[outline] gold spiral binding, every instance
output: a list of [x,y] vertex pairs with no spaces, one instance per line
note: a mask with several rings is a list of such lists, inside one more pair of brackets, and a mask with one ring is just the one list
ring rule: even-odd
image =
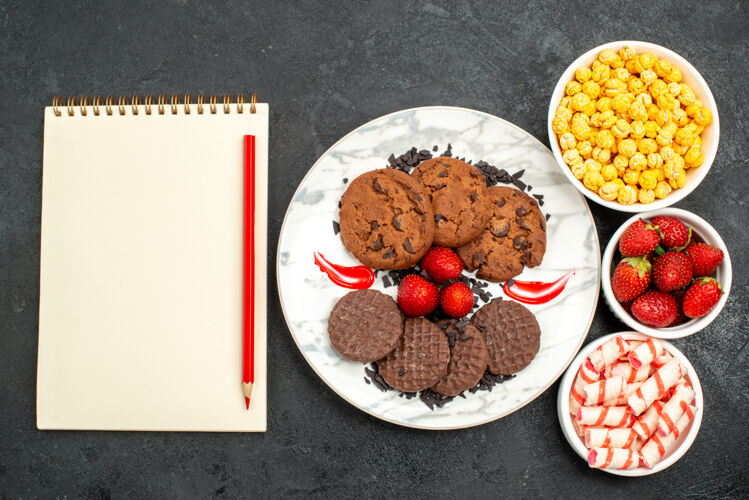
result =
[[129,105],[128,104],[128,100],[127,96],[120,96],[118,102],[118,107],[120,115],[125,115],[126,113],[125,106]]
[[76,97],[74,96],[70,96],[67,101],[68,115],[70,116],[74,116],[74,107],[78,101]]
[[88,96],[83,96],[80,101],[80,112],[81,116],[87,116],[87,107],[89,104],[89,100]]
[[[67,107],[67,114],[75,117],[75,109],[77,105],[81,116],[87,116],[90,105],[95,116],[100,116],[100,106],[104,106],[107,115],[111,116],[113,112],[113,106],[117,106],[119,115],[127,115],[127,106],[130,106],[132,115],[138,115],[141,102],[145,104],[145,111],[147,115],[151,115],[154,104],[156,104],[160,115],[165,114],[165,107],[167,103],[167,96],[161,93],[156,100],[150,93],[142,99],[139,95],[113,97],[115,96],[94,96],[92,100],[87,96],[82,96],[80,102],[76,96],[69,96],[66,101],[60,96],[54,96],[52,100],[53,113],[58,117],[62,115],[61,107]],[[179,114],[179,104],[184,105],[184,114],[191,114],[192,94],[184,94],[184,100],[180,104],[180,95],[172,93],[168,103],[172,114]],[[205,95],[197,94],[197,114],[204,114],[204,105],[208,104],[210,114],[216,114],[220,96],[212,93],[207,99]],[[236,101],[232,103],[232,96],[228,94],[223,94],[223,114],[231,114],[231,105],[236,103],[236,112],[240,114],[244,113],[246,101],[245,94],[237,94]],[[257,112],[256,106],[257,100],[256,94],[250,94],[249,101],[249,111],[252,115]]]

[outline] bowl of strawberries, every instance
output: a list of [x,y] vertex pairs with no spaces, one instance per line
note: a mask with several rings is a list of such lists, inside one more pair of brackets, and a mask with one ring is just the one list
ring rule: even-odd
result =
[[682,209],[669,208],[636,215],[625,222],[612,237],[605,250],[602,260],[602,288],[607,305],[621,321],[638,331],[657,338],[681,338],[701,331],[715,319],[726,303],[732,282],[732,270],[727,248],[717,231],[701,217]]

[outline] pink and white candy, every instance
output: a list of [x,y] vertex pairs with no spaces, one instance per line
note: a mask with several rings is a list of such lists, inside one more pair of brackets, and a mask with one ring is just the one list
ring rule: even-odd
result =
[[665,365],[659,369],[650,377],[632,394],[628,397],[628,403],[632,410],[635,416],[639,415],[657,400],[664,396],[667,390],[676,385],[684,372],[682,367],[678,360],[672,359]]
[[637,440],[637,434],[630,428],[615,428],[593,427],[586,427],[584,439],[586,447],[591,448],[596,447],[629,448],[633,446]]
[[629,353],[629,361],[633,368],[638,369],[653,362],[663,351],[663,345],[657,340],[653,339],[649,339]]
[[631,351],[631,345],[624,338],[619,335],[614,338],[602,344],[593,351],[589,356],[590,361],[597,372],[601,372],[606,366],[610,365],[619,359],[623,355]]
[[662,410],[659,415],[658,420],[656,425],[658,434],[663,437],[674,431],[676,427],[675,423],[683,416],[694,399],[695,395],[695,391],[690,387],[683,385],[678,385],[672,397],[664,405]]
[[629,362],[619,362],[606,369],[606,377],[623,376],[627,383],[641,382],[647,379],[649,375],[649,366],[644,366],[639,369],[634,369]]
[[603,425],[613,427],[629,427],[633,424],[635,420],[629,407],[625,406],[582,406],[578,411],[576,418],[578,424],[598,426]]
[[632,428],[642,440],[647,440],[656,430],[657,422],[659,414],[663,407],[663,403],[659,401],[655,401],[647,410],[643,415],[641,415],[633,425]]
[[580,407],[585,403],[585,397],[583,389],[586,385],[596,382],[599,378],[599,374],[594,368],[589,359],[586,359],[581,366],[575,379],[570,393],[569,404],[571,414],[575,415]]
[[595,447],[590,450],[588,457],[588,462],[591,468],[633,469],[639,466],[639,453],[633,449],[627,448],[613,448]]
[[689,406],[684,414],[676,423],[674,431],[663,438],[656,433],[644,444],[640,451],[641,461],[644,466],[650,468],[654,467],[666,454],[693,419],[697,409],[695,406]]
[[602,405],[609,406],[624,406],[628,404],[628,400],[629,396],[637,390],[642,384],[642,382],[634,382],[636,383],[627,384],[623,392],[617,398],[604,401]]
[[618,399],[624,392],[627,385],[623,376],[617,376],[595,382],[584,386],[583,390],[585,397],[584,404],[589,406],[600,404],[607,400]]

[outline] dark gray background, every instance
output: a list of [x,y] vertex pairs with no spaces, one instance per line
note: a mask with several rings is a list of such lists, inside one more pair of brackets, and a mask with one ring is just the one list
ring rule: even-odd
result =
[[[421,2],[211,2],[0,2],[0,419],[0,497],[71,497],[303,496],[447,496],[568,497],[572,495],[714,497],[749,495],[747,352],[749,309],[747,198],[749,159],[749,11],[747,2],[671,1],[605,4],[597,2],[477,2],[441,5]],[[708,178],[679,207],[696,212],[713,224],[728,244],[735,272],[732,293],[719,319],[698,335],[674,342],[693,362],[705,390],[705,412],[701,432],[687,455],[667,471],[644,479],[619,478],[591,469],[569,447],[559,429],[555,407],[557,385],[515,414],[481,427],[453,432],[427,432],[401,428],[376,420],[344,402],[316,377],[296,348],[283,319],[275,285],[275,249],[285,209],[298,183],[319,155],[348,131],[378,116],[408,107],[442,104],[473,108],[507,118],[548,144],[546,121],[548,101],[559,74],[581,53],[606,41],[635,38],[665,45],[688,59],[706,78],[717,100],[722,126],[719,152]],[[269,277],[269,422],[266,434],[41,432],[35,429],[35,401],[43,115],[53,96],[241,92],[256,91],[271,107]],[[627,216],[592,204],[602,247]],[[588,340],[624,328],[600,302]]]

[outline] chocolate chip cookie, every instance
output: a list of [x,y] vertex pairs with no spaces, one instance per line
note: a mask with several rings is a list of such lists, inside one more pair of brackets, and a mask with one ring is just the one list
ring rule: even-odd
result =
[[378,291],[369,289],[352,291],[342,297],[334,306],[328,319],[328,331],[331,344],[342,357],[355,361],[368,362],[380,360],[393,350],[403,334],[403,316],[394,300],[389,296]]
[[434,212],[435,227],[434,244],[440,246],[455,247],[465,244],[480,234],[485,227],[490,214],[487,199],[486,179],[477,168],[463,161],[449,157],[438,157],[423,162],[413,171],[412,176],[422,184],[430,196]]
[[477,310],[471,319],[470,324],[478,328],[484,335],[488,351],[488,366],[491,373],[498,375],[511,375],[525,368],[533,359],[538,351],[540,344],[540,328],[533,314],[527,308],[516,302],[496,299]]
[[546,223],[536,201],[519,190],[508,187],[492,186],[487,189],[487,196],[491,216],[483,232],[475,239],[455,249],[467,270],[472,271],[478,268],[477,277],[488,281],[503,282],[521,273],[524,267],[535,267],[541,263],[546,247]]
[[433,386],[438,382],[447,369],[450,354],[448,342],[444,333],[438,326],[424,318],[407,318],[404,323],[403,335],[393,351],[386,357],[377,363],[379,372],[387,383],[395,389],[405,392],[417,392]]
[[471,325],[466,325],[457,337],[450,351],[450,358],[447,370],[440,380],[432,389],[443,396],[455,396],[475,386],[486,371],[488,359],[488,350],[482,333],[475,327]]
[[342,197],[340,212],[340,228],[343,245],[363,264],[378,269],[404,269],[415,265],[432,245],[434,235],[433,210],[427,193],[419,182],[404,172],[388,168],[366,172],[352,181]]

